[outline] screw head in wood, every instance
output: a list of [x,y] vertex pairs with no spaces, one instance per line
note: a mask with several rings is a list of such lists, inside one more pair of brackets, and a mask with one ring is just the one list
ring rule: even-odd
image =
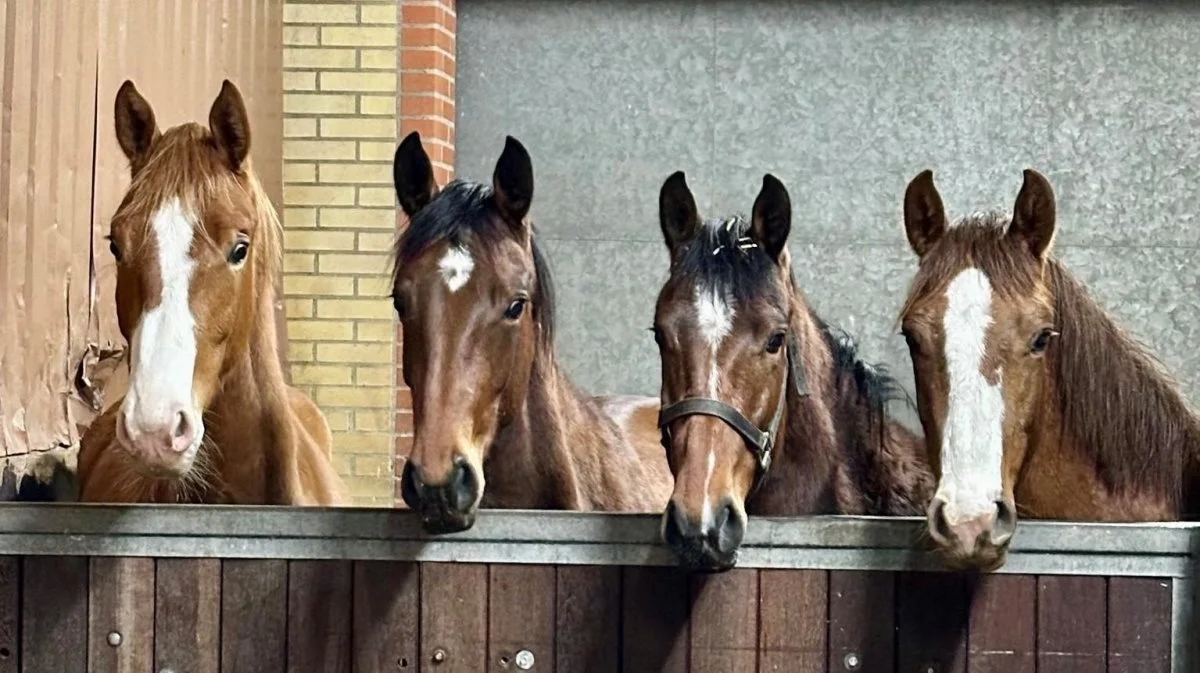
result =
[[446,651],[442,648],[436,648],[432,654],[431,659],[434,664],[439,664],[443,663],[447,659],[447,655]]
[[120,633],[116,631],[112,631],[107,634],[107,643],[112,647],[118,647],[122,641],[122,637]]
[[846,670],[851,671],[858,670],[861,665],[860,657],[854,652],[848,652],[844,658],[844,666]]
[[515,654],[514,661],[517,667],[522,670],[530,670],[533,666],[535,662],[535,658],[533,653],[526,649],[522,649]]

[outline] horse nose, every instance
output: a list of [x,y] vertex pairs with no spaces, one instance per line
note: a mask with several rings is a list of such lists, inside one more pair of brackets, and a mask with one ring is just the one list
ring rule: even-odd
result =
[[442,483],[433,483],[421,467],[410,460],[406,462],[401,475],[401,496],[408,508],[421,512],[423,524],[430,533],[453,532],[470,527],[473,519],[473,512],[480,495],[480,481],[474,467],[464,458],[454,460],[446,477]]
[[681,564],[695,570],[725,570],[734,566],[737,551],[743,540],[746,522],[730,500],[717,505],[711,516],[702,516],[699,522],[687,516],[679,505],[672,499],[664,512],[663,531],[663,540],[676,554]]
[[989,556],[1010,542],[1015,532],[1017,521],[1016,507],[1005,498],[995,501],[990,511],[971,516],[951,519],[947,512],[947,502],[941,498],[935,498],[927,514],[927,526],[929,535],[938,546],[961,558]]
[[167,417],[167,421],[159,422],[136,418],[128,413],[118,413],[117,428],[118,440],[128,445],[144,458],[153,461],[162,460],[169,461],[185,453],[194,446],[201,427],[196,414],[189,409],[180,406],[175,408]]

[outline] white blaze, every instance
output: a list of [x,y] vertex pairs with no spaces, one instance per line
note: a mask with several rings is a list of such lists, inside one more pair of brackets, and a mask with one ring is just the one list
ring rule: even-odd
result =
[[942,476],[935,496],[946,503],[945,513],[948,521],[954,523],[995,512],[995,502],[1002,496],[1003,431],[1004,405],[1002,390],[1002,372],[995,372],[996,385],[990,384],[981,369],[985,354],[986,334],[993,321],[991,313],[992,288],[985,274],[977,268],[968,268],[954,278],[946,290],[947,306],[944,317],[945,357],[949,385],[948,412],[941,439]]
[[[175,414],[181,409],[193,410],[193,380],[197,349],[194,318],[189,305],[190,280],[195,266],[190,254],[194,231],[194,215],[185,211],[179,198],[171,198],[151,218],[151,233],[154,239],[161,284],[161,294],[158,304],[144,312],[131,338],[130,387],[123,404],[126,426],[134,433],[156,430],[174,423]],[[194,443],[202,438],[201,428],[196,428]]]
[[446,284],[452,293],[464,286],[469,280],[474,267],[474,262],[469,252],[461,247],[451,247],[439,262],[438,267]]
[[[697,322],[702,338],[709,344],[711,354],[708,377],[708,397],[719,400],[720,372],[717,359],[719,348],[724,339],[731,333],[734,311],[725,293],[719,292],[715,287],[703,288],[697,287],[694,296],[694,307],[696,312]],[[707,530],[711,525],[713,516],[709,493],[711,481],[716,464],[715,447],[710,446],[706,459],[706,474],[704,484],[704,499],[701,511],[702,529]]]

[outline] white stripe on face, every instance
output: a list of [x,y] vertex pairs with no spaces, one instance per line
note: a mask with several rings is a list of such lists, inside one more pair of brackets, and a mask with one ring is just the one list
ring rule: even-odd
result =
[[[709,345],[711,354],[708,376],[708,397],[719,401],[720,371],[717,358],[720,345],[731,332],[734,312],[726,294],[720,292],[715,288],[703,288],[697,287],[694,296],[694,305],[699,329],[702,337]],[[710,445],[706,458],[706,471],[704,483],[704,498],[701,511],[701,519],[702,530],[708,530],[712,524],[713,515],[709,492],[716,463],[715,447]]]
[[[197,350],[194,319],[189,304],[190,281],[195,264],[189,254],[194,234],[194,215],[185,211],[179,198],[171,198],[151,217],[151,232],[154,238],[161,283],[161,296],[158,304],[143,313],[131,339],[130,388],[123,405],[127,425],[132,432],[147,432],[171,426],[179,409],[194,409],[193,379]],[[194,442],[200,442],[202,434],[198,428]]]
[[944,315],[945,356],[949,387],[948,412],[942,434],[941,451],[942,476],[935,496],[946,503],[945,515],[951,524],[995,512],[995,502],[1002,496],[1003,434],[1004,404],[1002,389],[1002,372],[995,372],[996,384],[992,385],[982,371],[987,332],[993,322],[991,314],[992,288],[985,274],[977,268],[969,268],[959,273],[947,287],[947,309]]
[[709,344],[712,354],[709,376],[709,396],[716,399],[718,394],[719,372],[717,365],[717,353],[722,340],[731,333],[734,311],[726,296],[713,288],[703,288],[697,287],[694,296],[694,306],[698,325],[702,338]]
[[469,252],[461,247],[451,247],[445,254],[439,262],[438,267],[446,284],[452,293],[464,286],[469,280],[474,267],[474,262]]

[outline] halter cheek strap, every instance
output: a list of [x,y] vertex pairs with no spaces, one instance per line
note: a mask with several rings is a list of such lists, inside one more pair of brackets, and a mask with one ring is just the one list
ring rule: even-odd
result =
[[670,424],[676,420],[690,415],[704,415],[719,418],[741,436],[756,461],[756,471],[753,483],[747,499],[757,491],[771,466],[773,448],[786,404],[788,379],[792,379],[797,394],[802,397],[809,395],[803,370],[795,356],[799,346],[793,336],[788,341],[786,353],[788,368],[782,380],[780,393],[773,417],[765,430],[758,428],[737,409],[721,401],[703,397],[692,397],[683,399],[661,408],[658,421],[663,447],[669,450],[670,438]]

